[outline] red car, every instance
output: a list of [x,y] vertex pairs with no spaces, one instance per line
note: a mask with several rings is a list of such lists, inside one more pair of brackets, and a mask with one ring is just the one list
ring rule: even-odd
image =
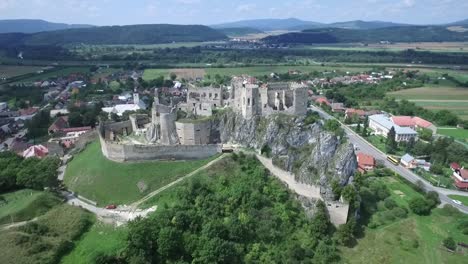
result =
[[113,205],[108,205],[104,208],[109,209],[116,209],[117,207],[118,206],[111,204]]

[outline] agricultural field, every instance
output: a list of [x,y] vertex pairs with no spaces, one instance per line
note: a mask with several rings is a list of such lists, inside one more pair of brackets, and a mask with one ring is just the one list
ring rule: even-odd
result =
[[88,67],[70,67],[61,69],[55,70],[53,70],[46,72],[42,74],[38,74],[32,77],[22,79],[16,83],[32,82],[37,81],[45,80],[45,79],[61,77],[67,76],[73,73],[81,73],[85,74],[90,72],[90,68]]
[[369,44],[365,46],[361,44],[347,44],[325,45],[305,45],[300,47],[309,49],[330,50],[355,51],[395,51],[395,52],[407,50],[412,49],[419,51],[442,52],[468,52],[468,43],[462,42],[433,42],[421,43],[415,42],[417,43],[403,43],[381,44]]
[[432,86],[428,87],[409,89],[388,93],[389,96],[398,99],[405,99],[415,103],[417,105],[427,109],[436,111],[439,110],[449,110],[455,113],[462,119],[468,120],[468,88],[462,88],[446,86]]
[[125,247],[125,240],[127,232],[127,228],[125,226],[121,227],[117,227],[99,222],[96,222],[90,229],[90,230],[82,235],[79,241],[76,242],[73,250],[66,256],[62,259],[61,263],[66,264],[84,264],[93,263],[96,257],[100,255],[112,255],[117,253],[117,252]]
[[446,128],[438,128],[437,133],[441,135],[452,137],[463,142],[464,142],[468,143],[468,129],[447,128]]
[[36,66],[14,66],[0,65],[0,78],[9,78],[23,75],[31,73],[34,73],[42,69],[44,67]]
[[[443,248],[442,241],[449,236],[453,237],[456,242],[464,242],[468,241],[468,235],[463,234],[458,228],[462,221],[468,221],[468,216],[462,214],[457,211],[453,212],[449,210],[437,208],[432,211],[431,215],[427,216],[419,216],[409,212],[408,218],[396,220],[392,223],[378,227],[374,229],[369,228],[365,228],[363,237],[357,240],[357,245],[351,248],[343,247],[341,249],[343,263],[377,263],[381,264],[390,263],[465,263],[468,252],[460,247],[456,253],[449,252]],[[395,178],[386,177],[378,180],[383,180],[389,188],[391,192],[391,197],[400,205],[407,207],[410,199],[422,195],[415,191],[405,183]]]
[[161,187],[201,167],[218,156],[209,159],[193,161],[163,161],[132,163],[120,163],[111,161],[105,158],[102,154],[99,142],[94,142],[87,147],[84,151],[74,157],[68,166],[65,174],[64,183],[68,188],[89,199],[97,202],[99,206],[103,206],[107,204],[126,204],[141,198],[148,193]]
[[60,203],[60,199],[49,193],[26,189],[18,191],[2,194],[3,199],[0,199],[0,225],[15,222],[27,221],[43,214]]
[[254,76],[261,76],[268,75],[273,72],[278,73],[286,73],[290,70],[297,70],[306,73],[316,71],[334,71],[332,70],[340,71],[359,72],[368,71],[373,68],[369,66],[343,66],[339,65],[333,66],[323,66],[319,65],[303,66],[288,66],[278,65],[276,66],[261,66],[239,67],[214,68],[194,69],[146,69],[143,76],[143,80],[150,80],[155,79],[161,76],[168,77],[173,71],[178,77],[188,79],[191,77],[202,77],[206,74],[212,76],[218,74],[222,76],[227,76],[247,74]]

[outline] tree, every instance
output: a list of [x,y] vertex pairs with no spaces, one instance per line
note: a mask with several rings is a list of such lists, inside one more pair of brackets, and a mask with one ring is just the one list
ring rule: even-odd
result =
[[455,250],[457,246],[456,243],[452,237],[447,237],[447,238],[443,240],[443,244],[446,248],[451,250]]
[[177,75],[175,73],[171,73],[170,76],[171,81],[175,81],[177,79]]
[[345,224],[343,224],[339,226],[337,231],[335,234],[336,241],[342,245],[346,246],[350,246],[350,245],[354,240],[355,239],[354,235],[356,228],[356,222],[354,218],[352,218]]
[[420,197],[418,197],[411,199],[409,202],[409,206],[410,208],[415,214],[420,215],[429,215],[431,210],[431,207],[429,203],[424,198]]
[[361,121],[359,120],[356,128],[356,131],[359,135],[361,132]]
[[422,128],[418,130],[418,135],[420,139],[421,137],[421,139],[426,141],[430,141],[432,140],[432,136],[433,134],[432,130],[424,128]]
[[342,189],[341,194],[344,200],[350,203],[350,204],[354,202],[357,196],[357,193],[355,187],[352,185],[347,185]]
[[388,153],[392,154],[396,152],[397,148],[396,135],[395,129],[393,126],[388,133],[387,136],[386,145],[386,149]]
[[328,241],[324,240],[323,240],[321,241],[320,241],[315,251],[315,253],[313,259],[313,263],[322,264],[327,264],[336,262],[339,258],[336,247]]
[[416,142],[414,137],[411,137],[406,144],[406,149],[405,149],[407,153],[414,153],[412,152],[415,146]]
[[364,138],[365,137],[368,135],[367,132],[369,124],[369,120],[367,115],[364,121],[364,126],[361,134]]
[[83,118],[80,112],[72,112],[69,114],[68,121],[71,127],[79,127],[83,126]]

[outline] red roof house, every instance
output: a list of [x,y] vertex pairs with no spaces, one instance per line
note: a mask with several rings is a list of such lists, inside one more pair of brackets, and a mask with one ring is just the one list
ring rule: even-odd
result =
[[48,155],[49,151],[45,146],[41,145],[35,145],[30,147],[24,151],[22,156],[25,158],[33,158],[31,157],[41,158],[45,157]]
[[461,167],[458,163],[454,162],[450,164],[450,166],[453,171],[460,170],[461,168]]
[[356,117],[362,118],[366,116],[366,111],[365,111],[361,109],[347,108],[345,112],[345,118],[352,118],[354,116],[358,116]]
[[374,157],[363,153],[357,153],[358,170],[362,173],[373,170],[375,168],[376,164]]
[[412,129],[421,128],[429,129],[433,131],[434,132],[436,132],[436,127],[430,122],[426,120],[419,117],[403,116],[395,116],[391,117],[392,122],[402,127],[411,127]]
[[323,104],[330,105],[330,102],[326,99],[328,98],[322,97],[318,98],[315,100],[316,103],[320,105]]
[[68,118],[68,116],[62,116],[55,120],[55,121],[48,129],[49,134],[53,134],[61,131],[69,127]]
[[454,183],[457,188],[460,189],[468,190],[468,170],[463,168],[453,172]]

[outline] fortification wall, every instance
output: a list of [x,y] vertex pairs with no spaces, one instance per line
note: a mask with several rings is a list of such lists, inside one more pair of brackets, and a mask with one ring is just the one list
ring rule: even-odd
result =
[[211,120],[206,121],[197,123],[190,123],[176,122],[177,133],[179,137],[179,140],[182,145],[197,145],[201,144],[202,145],[210,143],[211,127]]
[[101,136],[101,143],[102,153],[110,160],[121,162],[128,161],[139,161],[162,160],[189,160],[204,159],[221,152],[223,146],[214,144],[210,145],[175,145],[171,146],[153,145],[142,145],[120,144],[103,140]]

